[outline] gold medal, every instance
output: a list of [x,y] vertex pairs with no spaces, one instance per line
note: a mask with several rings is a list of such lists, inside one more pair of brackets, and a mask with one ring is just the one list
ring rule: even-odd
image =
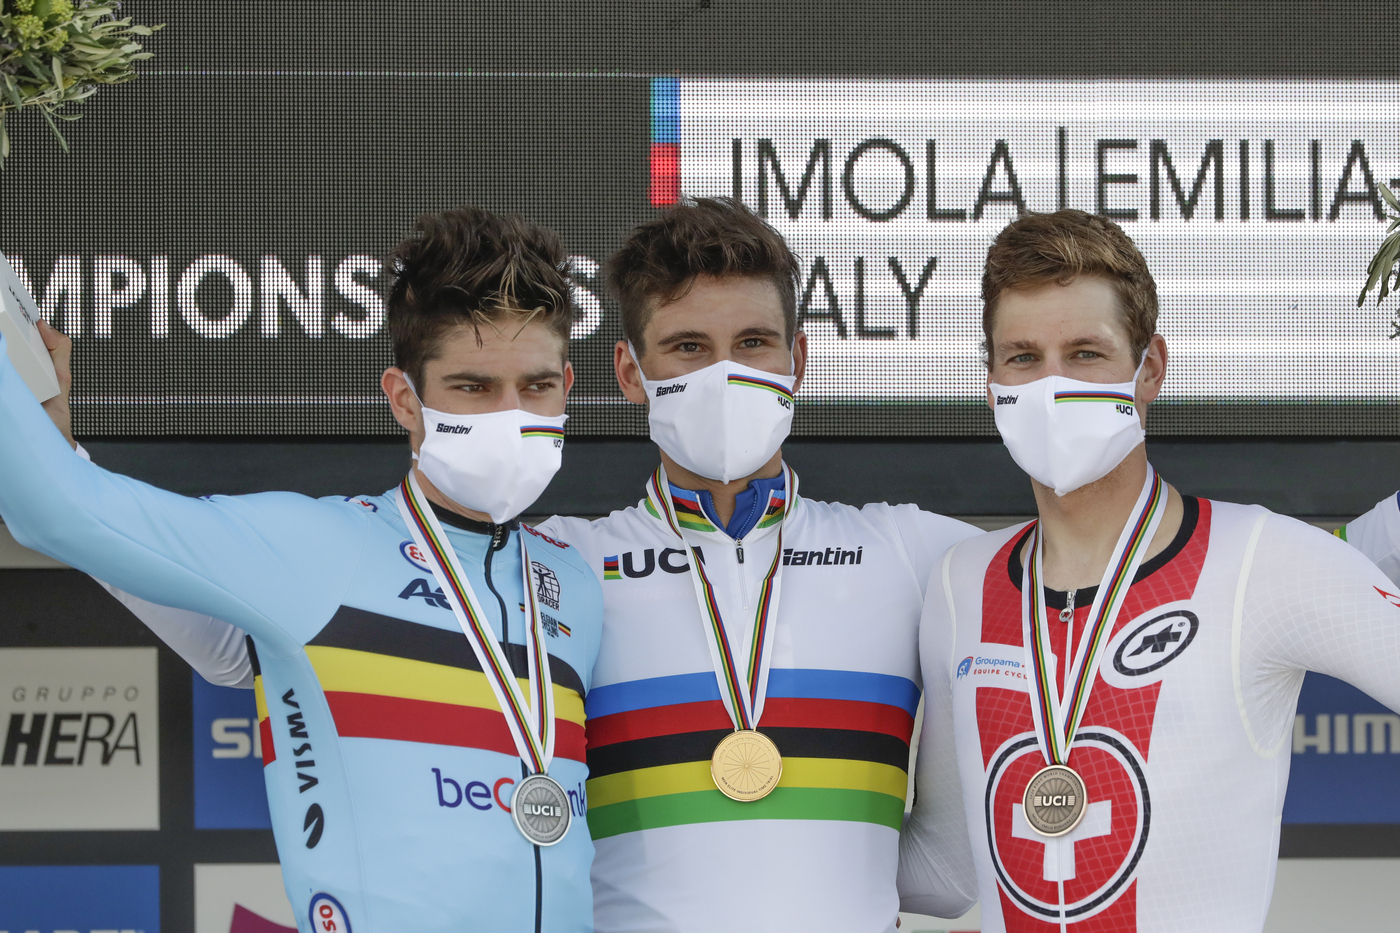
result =
[[751,802],[765,797],[778,785],[782,771],[782,759],[777,747],[768,737],[754,730],[736,730],[725,737],[717,746],[712,756],[711,767],[712,779],[719,790],[729,798],[742,802]]
[[1028,783],[1023,799],[1023,807],[1028,824],[1040,835],[1051,837],[1062,836],[1072,831],[1082,820],[1087,810],[1087,802],[1084,782],[1074,769],[1061,765],[1052,765],[1037,772]]

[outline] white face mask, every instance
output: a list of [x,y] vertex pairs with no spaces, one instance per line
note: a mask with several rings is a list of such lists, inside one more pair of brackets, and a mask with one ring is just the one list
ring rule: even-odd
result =
[[539,498],[561,466],[564,426],[568,415],[544,416],[517,409],[469,415],[442,412],[422,406],[425,439],[414,457],[422,474],[445,495],[464,507],[487,514],[498,524],[514,518]]
[[780,376],[730,361],[721,361],[683,376],[658,381],[642,378],[649,404],[650,437],[677,463],[702,477],[726,483],[752,474],[773,457],[791,430],[795,375]]
[[1018,386],[990,385],[996,425],[1013,459],[1029,476],[1063,496],[1110,473],[1145,437],[1134,399],[1137,373],[1131,382],[1119,384],[1090,383],[1054,375]]

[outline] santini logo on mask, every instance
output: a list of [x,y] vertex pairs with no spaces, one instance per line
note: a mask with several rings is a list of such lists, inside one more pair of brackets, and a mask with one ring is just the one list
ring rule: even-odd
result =
[[1120,384],[1097,384],[1052,375],[1023,385],[1007,386],[993,383],[988,386],[995,401],[994,421],[1014,461],[1031,477],[1063,496],[1110,473],[1144,440],[1145,433],[1138,417],[1134,395],[1137,381],[1136,372],[1132,381]]
[[646,392],[653,399],[648,412],[652,440],[683,467],[703,477],[726,483],[752,474],[772,458],[790,432],[793,410],[795,376],[774,374],[730,361],[721,361],[673,380],[643,380]]
[[417,455],[419,469],[439,491],[464,507],[487,514],[493,522],[501,523],[514,518],[539,498],[561,465],[565,416],[542,416],[518,409],[466,415],[442,412],[422,406],[425,437]]

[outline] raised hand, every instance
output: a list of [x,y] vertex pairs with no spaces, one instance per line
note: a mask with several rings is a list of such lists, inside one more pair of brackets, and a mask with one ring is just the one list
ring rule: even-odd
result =
[[38,328],[51,357],[60,387],[60,393],[42,404],[43,408],[68,442],[76,449],[77,445],[72,433],[71,413],[69,397],[72,385],[71,360],[73,344],[71,339],[41,319]]

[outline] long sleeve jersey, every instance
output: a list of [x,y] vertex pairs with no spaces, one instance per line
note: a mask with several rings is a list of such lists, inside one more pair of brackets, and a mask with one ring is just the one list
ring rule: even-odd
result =
[[[755,482],[723,532],[706,495],[671,487],[685,518],[687,538],[705,557],[725,619],[740,619],[735,631],[748,631],[760,583],[783,533],[784,580],[767,708],[759,727],[776,739],[785,759],[783,780],[771,797],[753,804],[724,799],[710,780],[707,762],[715,744],[730,728],[705,642],[684,547],[643,504],[592,522],[555,517],[539,527],[553,537],[571,540],[604,583],[604,633],[588,707],[590,825],[600,850],[593,869],[598,931],[707,931],[723,927],[736,910],[762,927],[794,923],[810,931],[888,931],[898,910],[894,879],[910,742],[920,686],[916,660],[918,619],[930,570],[948,546],[980,532],[967,524],[905,506],[875,504],[860,508],[801,499],[789,508],[782,480]],[[204,673],[240,669],[221,649],[235,627],[120,594],[136,616],[167,628],[184,614],[191,633],[176,639],[184,657]],[[963,913],[976,897],[971,883],[941,888],[936,899],[943,915]],[[922,756],[920,768],[935,767],[934,756]],[[960,823],[952,838],[966,842]]]
[[[1272,891],[1295,707],[1305,671],[1315,670],[1344,680],[1400,709],[1400,596],[1395,585],[1364,557],[1326,533],[1258,507],[1187,498],[1182,527],[1168,549],[1141,565],[1114,626],[1067,763],[1084,777],[1088,807],[1083,821],[1068,835],[1052,838],[1036,834],[1020,811],[1027,782],[1045,764],[1034,731],[1021,616],[1021,551],[1030,530],[1022,524],[950,548],[930,582],[921,630],[921,661],[927,694],[919,759],[958,766],[919,768],[915,809],[901,848],[900,888],[906,910],[924,911],[932,893],[974,866],[985,931],[1099,930],[1246,933],[1262,929]],[[1067,595],[1047,590],[1055,678],[1064,679],[1069,626],[1058,620]],[[1083,632],[1095,590],[1079,589],[1072,623],[1075,634]]]
[[[918,620],[930,569],[947,546],[981,533],[971,526],[909,506],[869,505],[861,508],[794,497],[778,485],[763,496],[760,521],[738,539],[716,526],[698,494],[670,488],[685,539],[684,545],[646,502],[596,521],[554,518],[541,527],[573,543],[603,579],[604,635],[587,705],[590,824],[597,848],[593,872],[597,930],[703,933],[740,926],[831,933],[892,933],[899,906],[895,879],[913,725],[920,692],[917,653]],[[724,797],[712,782],[709,763],[716,744],[734,728],[721,698],[690,573],[687,545],[699,549],[738,657],[745,659],[761,584],[776,554],[783,569],[766,704],[757,728],[771,738],[784,758],[781,780],[768,797],[744,804]],[[958,913],[971,905],[965,892],[944,893]]]
[[340,921],[359,933],[414,931],[588,931],[592,918],[589,870],[593,849],[587,828],[583,712],[600,633],[600,585],[590,568],[567,546],[520,526],[479,526],[442,512],[446,533],[518,678],[526,676],[524,595],[519,540],[525,534],[546,629],[558,727],[552,774],[569,793],[576,824],[560,844],[539,849],[517,832],[508,809],[523,768],[490,685],[398,512],[396,491],[376,497],[315,499],[284,493],[193,499],[168,493],[86,463],[70,450],[7,360],[0,339],[0,512],[17,540],[143,599],[235,625],[250,635],[270,811],[286,888],[303,933]]

